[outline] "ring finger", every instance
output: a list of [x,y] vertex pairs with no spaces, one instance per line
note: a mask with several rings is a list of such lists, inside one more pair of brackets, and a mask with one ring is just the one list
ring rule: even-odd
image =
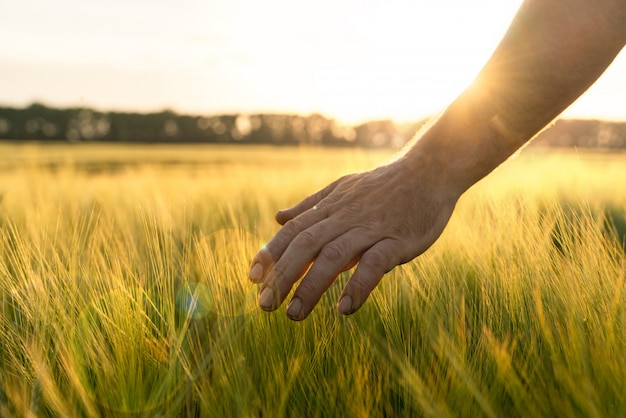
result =
[[321,250],[317,258],[298,286],[287,309],[287,315],[294,320],[302,320],[306,318],[318,303],[322,295],[332,284],[341,273],[350,269],[356,264],[361,254],[374,244],[374,240],[358,238],[368,235],[360,228],[354,228],[325,245]]

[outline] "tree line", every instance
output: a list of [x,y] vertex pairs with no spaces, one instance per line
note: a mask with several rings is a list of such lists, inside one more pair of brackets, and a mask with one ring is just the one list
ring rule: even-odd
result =
[[[104,112],[86,108],[54,108],[36,103],[24,108],[0,107],[0,140],[22,140],[88,142],[195,143],[238,144],[311,145],[369,147],[401,147],[427,122],[426,118],[412,123],[398,124],[388,120],[371,121],[353,126],[343,124],[318,114],[307,115],[265,114],[240,114],[205,116],[179,114],[168,110],[152,113]],[[533,144],[546,146],[626,148],[626,122],[611,122],[588,120],[560,120],[539,135]]]

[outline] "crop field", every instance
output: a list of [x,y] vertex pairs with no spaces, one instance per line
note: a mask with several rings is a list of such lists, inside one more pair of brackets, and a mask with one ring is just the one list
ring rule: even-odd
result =
[[206,146],[56,145],[0,143],[0,417],[335,417],[399,416],[450,417],[625,417],[626,413],[626,154],[526,149],[465,194],[440,240],[421,257],[390,272],[360,311],[346,318],[338,314],[334,304],[349,273],[342,274],[308,319],[298,324],[287,319],[283,307],[270,315],[256,307],[257,286],[246,280],[250,258],[279,229],[273,218],[276,209],[290,206],[345,173],[371,168],[391,157],[391,152],[342,149]]

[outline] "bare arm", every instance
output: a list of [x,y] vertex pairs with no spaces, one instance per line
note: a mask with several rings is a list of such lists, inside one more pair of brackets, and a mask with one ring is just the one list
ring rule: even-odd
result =
[[339,312],[349,314],[358,310],[386,272],[426,251],[443,231],[461,194],[505,160],[569,105],[597,79],[626,43],[626,0],[527,0],[520,9],[503,40],[474,82],[443,114],[439,120],[398,160],[371,171],[343,177],[295,206],[276,214],[277,221],[284,225],[252,261],[249,276],[253,282],[263,282],[258,302],[264,310],[274,310],[280,305],[298,279],[304,275],[287,309],[288,317],[301,321],[312,311],[322,295],[340,273],[358,265],[343,291],[338,303]]
[[[448,157],[455,149],[466,158],[456,170],[463,178],[453,179],[466,189],[495,168],[557,116],[594,83],[621,50],[626,42],[626,0],[527,0],[521,7],[504,38],[473,84],[451,105],[433,128],[422,138],[424,149],[428,154]],[[421,146],[413,152],[421,152]]]

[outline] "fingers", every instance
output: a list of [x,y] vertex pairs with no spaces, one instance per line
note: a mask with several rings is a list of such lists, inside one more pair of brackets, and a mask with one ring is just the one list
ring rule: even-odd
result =
[[[265,245],[254,257],[250,265],[249,274],[249,279],[256,283],[260,283],[270,271],[274,265],[281,257],[292,241],[302,232],[311,226],[316,224],[327,218],[328,211],[325,206],[315,210],[310,210],[293,219],[289,220],[275,235],[270,242]],[[307,232],[301,240],[306,240],[312,232]]]
[[331,193],[342,179],[339,179],[314,194],[307,197],[296,205],[290,208],[278,211],[275,217],[277,222],[283,226],[288,221],[313,208],[322,200]]
[[399,256],[401,249],[395,240],[389,239],[385,239],[380,241],[366,251],[361,257],[357,268],[352,276],[347,283],[341,295],[337,306],[340,313],[347,315],[354,313],[360,308],[373,290],[378,284],[386,273],[399,264],[401,260]]
[[366,234],[359,228],[350,231],[323,246],[317,258],[297,288],[287,308],[287,315],[293,320],[303,320],[308,316],[317,304],[323,294],[332,284],[340,273],[349,269],[355,264],[358,257],[372,242],[357,238]]
[[264,280],[259,297],[259,304],[261,308],[268,311],[275,310],[283,301],[296,281],[303,275],[310,265],[318,256],[324,244],[332,241],[343,232],[335,226],[333,222],[326,220],[314,225],[298,234],[291,241],[284,252],[268,272]]

